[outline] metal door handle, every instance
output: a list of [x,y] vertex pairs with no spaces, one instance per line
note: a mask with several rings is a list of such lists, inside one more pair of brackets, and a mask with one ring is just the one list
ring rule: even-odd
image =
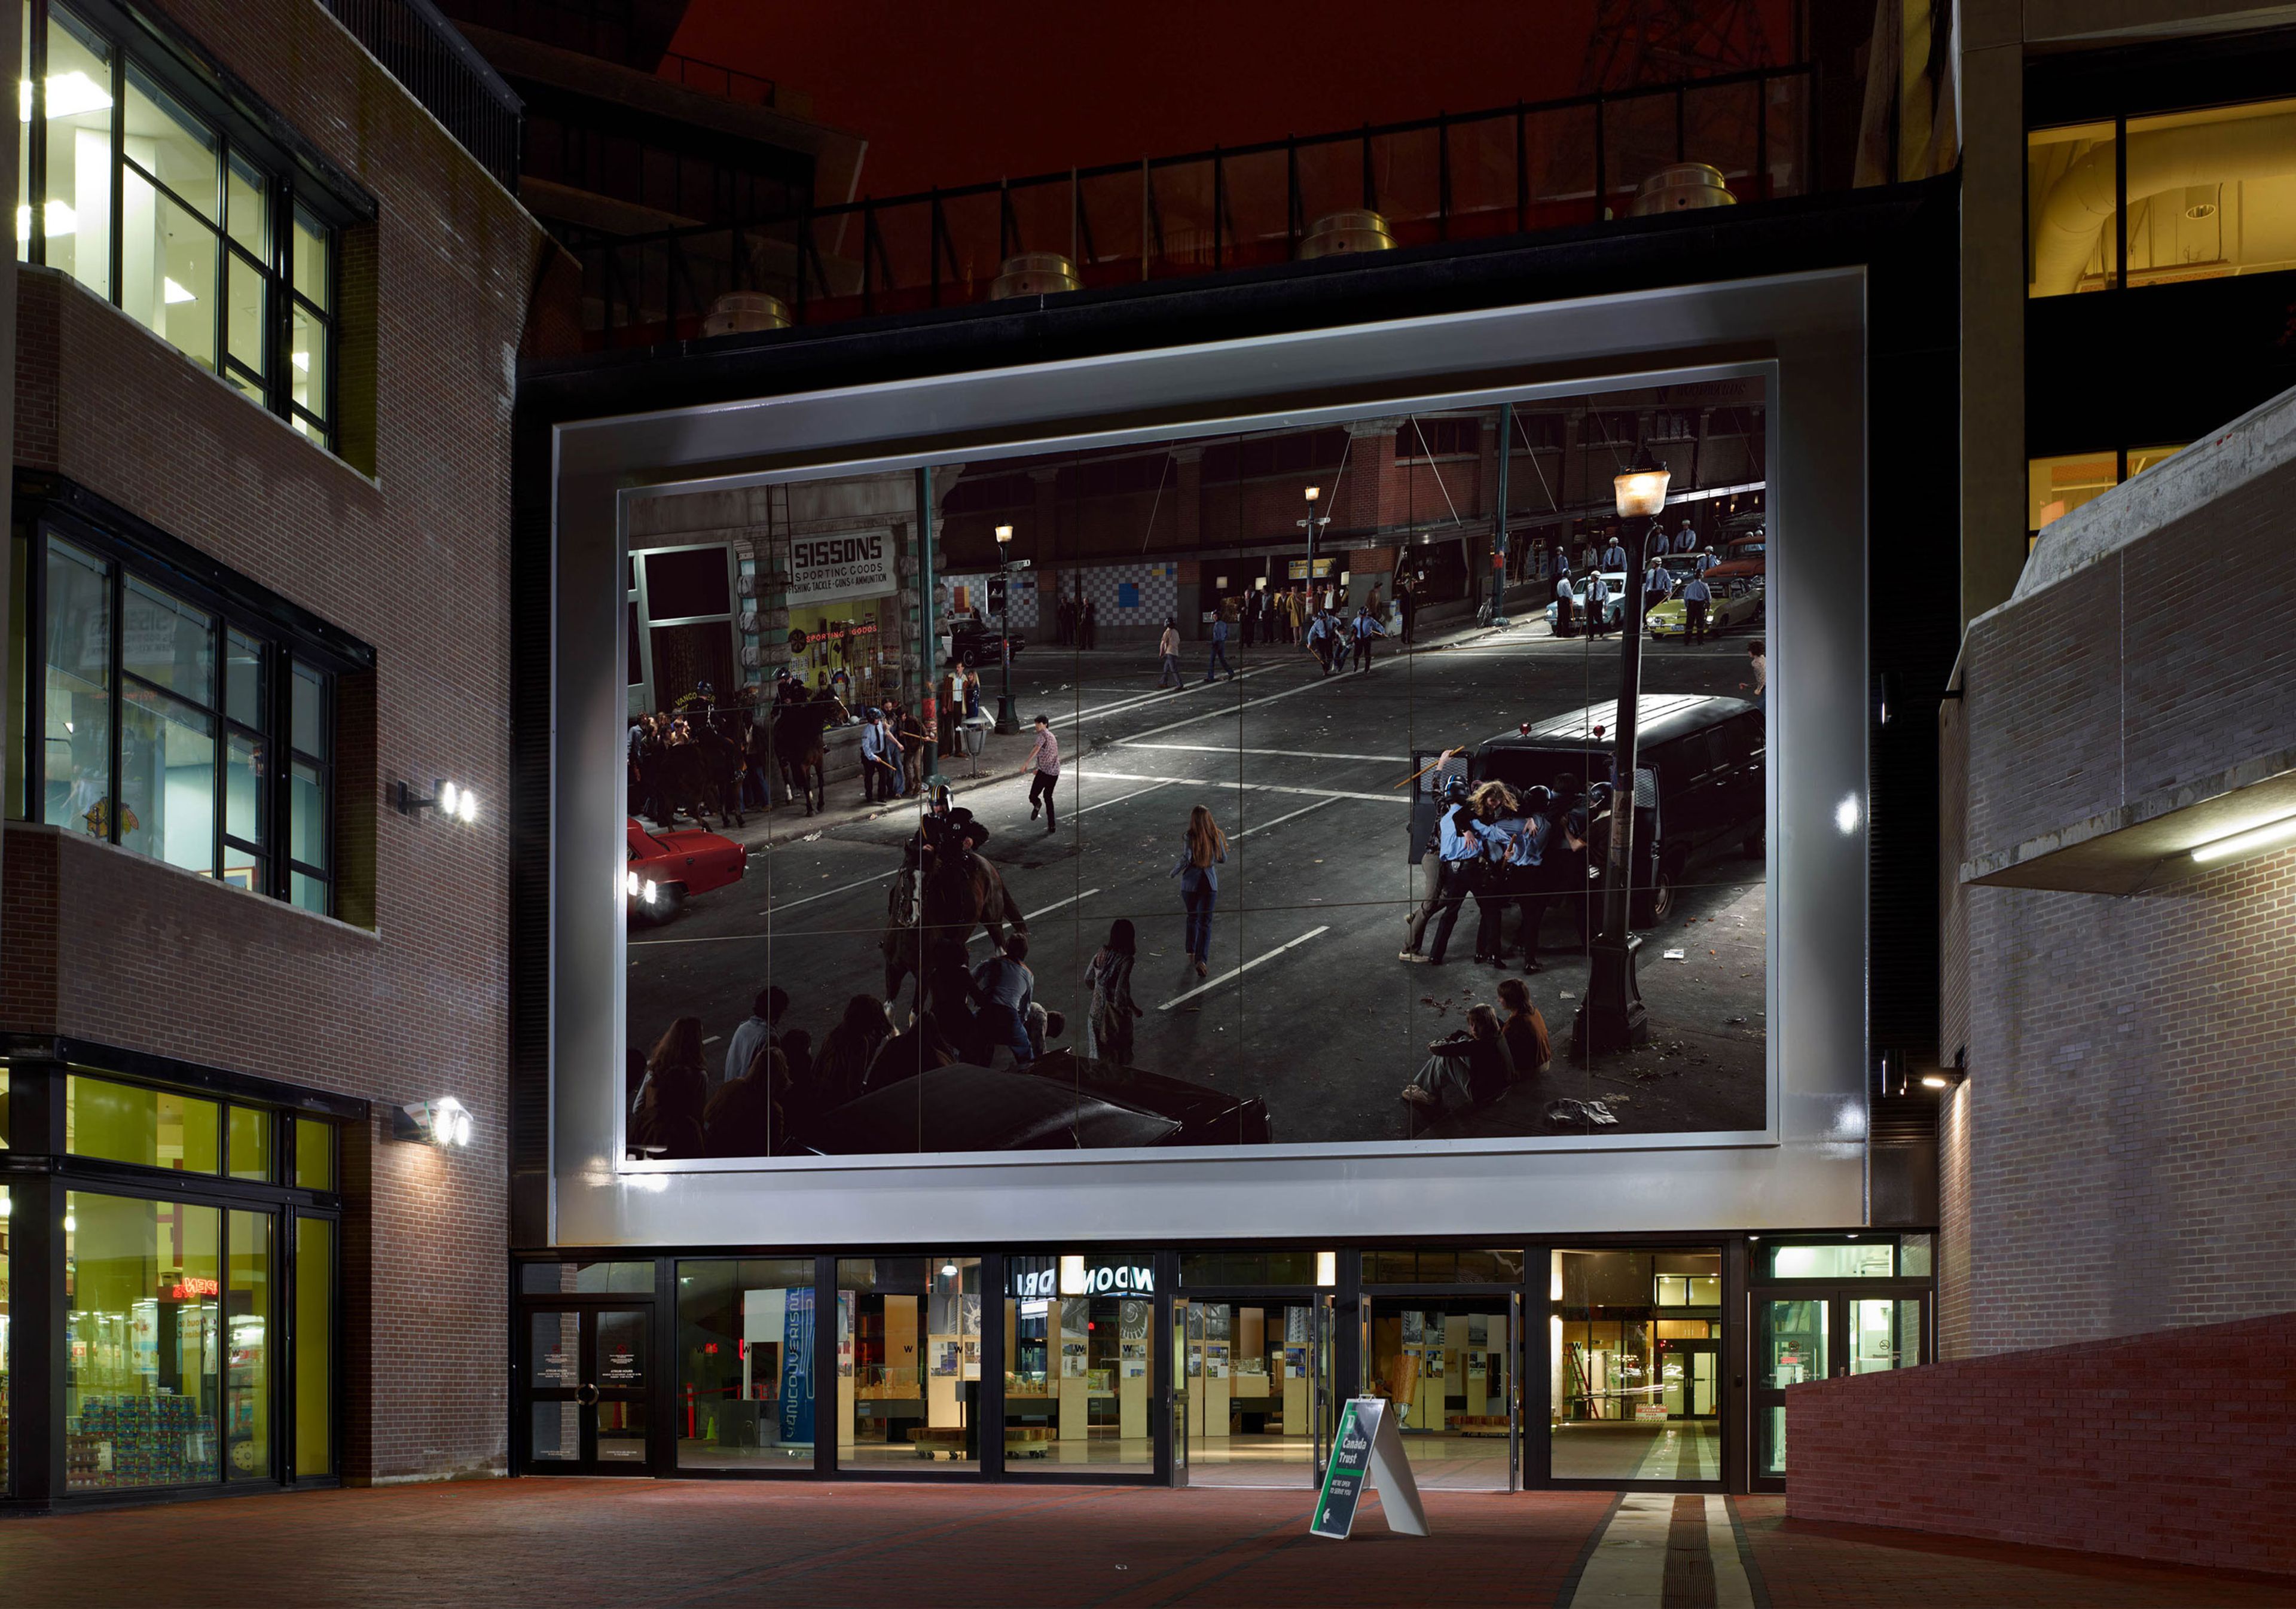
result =
[[594,1406],[600,1401],[600,1390],[595,1384],[586,1383],[578,1387],[575,1393],[577,1401],[585,1406]]

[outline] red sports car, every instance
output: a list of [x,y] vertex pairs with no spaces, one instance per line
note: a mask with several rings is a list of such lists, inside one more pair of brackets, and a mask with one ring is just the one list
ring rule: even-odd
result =
[[627,824],[626,895],[633,924],[658,924],[671,919],[688,898],[741,881],[746,873],[747,849],[711,832],[696,828],[649,833],[635,817]]

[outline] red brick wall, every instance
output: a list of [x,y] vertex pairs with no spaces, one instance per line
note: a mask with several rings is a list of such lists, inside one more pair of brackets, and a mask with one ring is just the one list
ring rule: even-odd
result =
[[1798,1385],[1787,1391],[1788,1510],[1792,1518],[1885,1525],[2197,1565],[2296,1574],[2296,1319],[2293,1313]]
[[[378,661],[342,777],[341,830],[373,882],[372,928],[330,921],[40,827],[11,826],[5,845],[5,932],[0,932],[0,1028],[82,1037],[316,1086],[378,1102],[376,1124],[345,1145],[346,1474],[357,1481],[502,1471],[505,1464],[504,1201],[511,367],[545,246],[538,226],[319,6],[278,0],[159,0],[180,27],[377,198],[380,216],[346,244],[345,318],[370,317],[371,332],[346,330],[345,413],[372,446],[372,476],[316,448],[79,287],[35,269],[20,276],[16,462],[56,470],[375,646]],[[384,1142],[390,1105],[451,1093],[475,1112],[476,1142],[454,1155]],[[398,816],[386,802],[394,782],[464,781],[491,809],[473,830]]]

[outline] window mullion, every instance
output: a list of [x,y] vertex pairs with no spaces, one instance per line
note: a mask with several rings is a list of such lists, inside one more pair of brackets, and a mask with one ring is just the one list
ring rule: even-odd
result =
[[124,181],[126,156],[125,115],[127,104],[127,53],[116,42],[111,43],[111,88],[112,101],[111,127],[111,157],[109,177],[108,263],[110,300],[113,306],[124,308]]
[[110,744],[107,801],[106,842],[120,843],[123,814],[124,725],[124,608],[125,567],[115,559],[109,565],[108,599]]
[[30,0],[27,71],[31,91],[30,123],[25,133],[29,250],[28,259],[35,264],[46,264],[45,208],[47,149],[45,69],[48,20],[46,0]]

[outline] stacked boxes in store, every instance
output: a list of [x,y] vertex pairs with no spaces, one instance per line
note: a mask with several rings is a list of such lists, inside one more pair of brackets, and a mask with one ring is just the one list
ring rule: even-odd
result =
[[90,1397],[83,1400],[76,1425],[67,1441],[67,1488],[71,1490],[179,1485],[213,1481],[217,1475],[213,1428],[193,1399],[180,1395]]

